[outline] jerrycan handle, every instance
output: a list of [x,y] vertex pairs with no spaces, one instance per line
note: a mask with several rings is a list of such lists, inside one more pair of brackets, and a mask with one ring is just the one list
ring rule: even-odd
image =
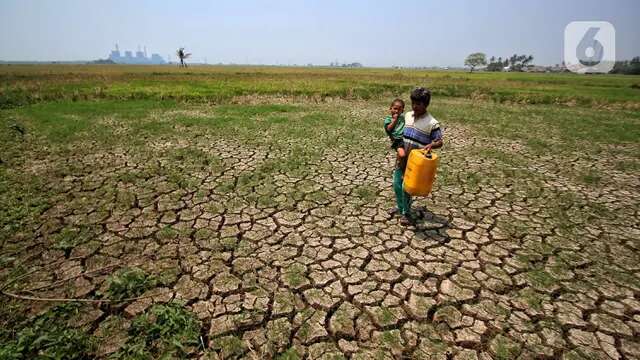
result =
[[425,157],[428,159],[432,159],[431,149],[427,150],[425,153]]

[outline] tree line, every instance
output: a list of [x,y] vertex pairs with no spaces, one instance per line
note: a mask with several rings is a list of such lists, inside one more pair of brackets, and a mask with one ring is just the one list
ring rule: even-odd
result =
[[[480,52],[469,54],[465,60],[464,65],[469,67],[472,73],[477,67],[486,66],[485,70],[494,72],[506,70],[511,71],[523,71],[529,66],[530,66],[534,58],[532,55],[521,55],[515,54],[506,58],[492,56],[488,62],[485,54]],[[620,61],[615,62],[614,66],[610,73],[617,74],[640,75],[640,56],[636,56],[630,60]],[[559,68],[557,64],[555,68]]]
[[479,52],[470,54],[465,60],[465,66],[469,66],[471,73],[477,67],[486,65],[486,71],[503,71],[506,67],[510,71],[522,71],[533,61],[534,57],[531,55],[522,55],[514,54],[510,57],[505,57],[505,58],[492,56],[488,63],[484,53]]
[[617,74],[636,75],[640,75],[640,56],[636,56],[630,60],[622,61],[618,61],[615,63],[611,73]]

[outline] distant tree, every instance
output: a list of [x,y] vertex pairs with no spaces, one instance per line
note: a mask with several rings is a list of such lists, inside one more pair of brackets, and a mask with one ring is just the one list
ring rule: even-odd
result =
[[638,75],[640,74],[640,57],[635,57],[630,60],[620,61],[616,61],[612,70],[611,73],[619,74]]
[[492,56],[490,59],[489,63],[494,63],[496,59],[495,56]]
[[477,52],[479,53],[473,53],[468,56],[465,60],[464,65],[470,67],[470,72],[473,72],[474,68],[478,67],[479,66],[486,65],[486,55],[483,53]]
[[529,55],[526,60],[526,64],[530,63],[532,62],[534,58],[533,55]]
[[509,59],[509,61],[512,67],[515,67],[517,64],[518,60],[518,56],[517,54],[513,54]]
[[179,67],[187,67],[187,65],[184,60],[190,57],[191,55],[191,53],[185,53],[184,48],[179,48],[176,53],[180,61]]

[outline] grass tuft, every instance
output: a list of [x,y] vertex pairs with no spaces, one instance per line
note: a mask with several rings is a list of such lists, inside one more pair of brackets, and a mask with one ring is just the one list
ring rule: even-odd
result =
[[25,324],[22,324],[22,328],[16,334],[14,338],[0,344],[0,359],[79,359],[91,359],[96,346],[93,337],[78,329],[73,328],[69,324],[70,320],[77,314],[80,309],[81,305],[77,303],[66,303],[55,307]]
[[120,270],[107,279],[107,289],[104,295],[108,298],[114,300],[123,300],[123,299],[136,297],[141,295],[146,291],[158,285],[158,280],[154,277],[146,274],[142,269],[136,268],[126,268]]
[[128,334],[128,340],[118,352],[113,355],[112,359],[164,359],[183,358],[197,349],[200,344],[199,340],[201,325],[194,315],[185,309],[181,303],[174,302],[165,304],[156,304],[145,312],[134,319]]

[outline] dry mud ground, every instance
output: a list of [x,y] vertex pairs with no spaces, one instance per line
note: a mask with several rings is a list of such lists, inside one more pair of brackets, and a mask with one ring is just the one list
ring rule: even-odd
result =
[[[128,119],[106,115],[93,120],[113,136],[106,142],[89,129],[84,135],[59,142],[45,142],[46,135],[28,133],[6,174],[41,180],[35,189],[17,186],[14,191],[44,199],[45,205],[2,240],[4,291],[24,297],[95,299],[141,298],[121,302],[81,303],[67,323],[95,339],[89,357],[127,357],[120,348],[136,343],[133,324],[156,305],[175,302],[197,321],[197,339],[172,355],[196,358],[275,358],[556,359],[640,359],[640,272],[639,177],[628,149],[637,151],[637,144],[606,147],[598,156],[590,156],[587,148],[535,151],[520,140],[495,137],[461,120],[455,108],[482,109],[483,105],[457,100],[441,100],[434,112],[446,128],[439,176],[432,195],[415,201],[423,216],[415,226],[402,226],[386,213],[394,201],[390,182],[394,159],[380,126],[386,104],[375,102],[344,102],[279,105],[240,105],[223,108],[201,106],[156,110]],[[57,304],[2,297],[4,328],[20,327],[14,311],[30,319]],[[164,350],[151,342],[144,343],[153,358]],[[129,271],[122,290],[114,279]],[[14,120],[28,122],[28,114],[15,113]]]

